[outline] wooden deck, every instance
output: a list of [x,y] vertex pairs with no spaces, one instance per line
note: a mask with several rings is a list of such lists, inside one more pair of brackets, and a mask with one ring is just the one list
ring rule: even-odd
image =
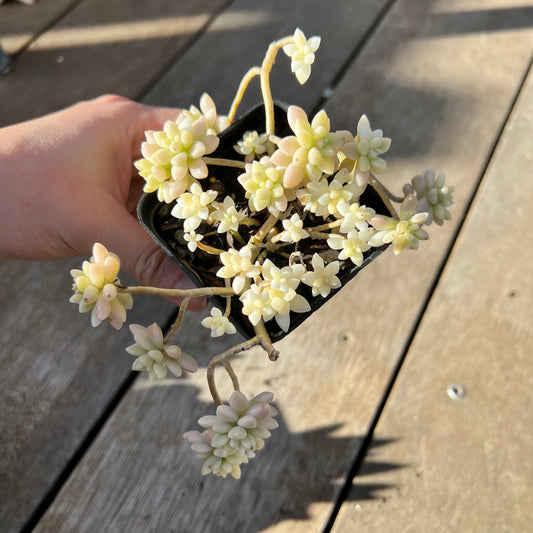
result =
[[[68,302],[71,287],[68,272],[80,259],[46,262],[0,261],[0,531],[157,533],[354,532],[533,532],[533,242],[529,209],[533,203],[533,5],[530,0],[188,0],[38,0],[32,8],[14,1],[0,6],[0,44],[12,58],[12,71],[0,79],[0,126],[37,116],[108,91],[156,105],[189,106],[207,90],[221,111],[227,109],[241,74],[261,60],[268,43],[299,28],[323,39],[310,80],[302,87],[289,77],[287,60],[281,58],[272,80],[275,98],[313,110],[324,107],[336,129],[353,129],[363,112],[392,139],[387,183],[392,189],[429,165],[444,173],[456,189],[452,223],[434,230],[418,252],[395,257],[388,251],[278,346],[282,355],[276,364],[255,353],[238,361],[236,368],[246,391],[273,390],[282,424],[255,460],[245,467],[241,481],[201,476],[198,462],[180,435],[211,409],[203,374],[157,385],[130,372],[129,331],[112,334],[106,327],[93,330]],[[205,337],[196,316],[188,323],[185,350],[199,355],[203,365],[223,344]],[[130,321],[166,323],[175,309],[145,296],[137,300]],[[464,392],[453,399],[454,384]]]

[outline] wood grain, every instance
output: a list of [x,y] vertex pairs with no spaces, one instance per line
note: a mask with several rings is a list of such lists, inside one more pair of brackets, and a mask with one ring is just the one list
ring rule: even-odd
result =
[[[294,103],[310,112],[320,99],[325,88],[331,87],[346,61],[363,40],[366,33],[378,18],[387,4],[386,0],[360,0],[349,2],[345,0],[331,0],[327,2],[320,0],[295,1],[271,0],[266,4],[250,0],[237,0],[210,25],[205,34],[191,48],[161,79],[146,96],[145,101],[154,105],[187,106],[197,102],[204,91],[213,97],[221,114],[228,111],[241,78],[251,66],[260,65],[270,42],[294,33],[296,27],[301,27],[307,38],[317,34],[322,37],[311,76],[304,86],[300,85],[290,71],[290,60],[283,52],[279,53],[271,77],[272,90],[275,98],[290,104]],[[258,80],[252,82],[240,108],[243,112],[260,101],[261,97]]]
[[[396,258],[387,253],[279,345],[283,357],[274,366],[259,354],[252,354],[235,364],[246,393],[274,390],[280,411],[281,427],[258,459],[246,467],[241,483],[201,476],[187,445],[179,438],[183,430],[193,428],[193,417],[208,413],[206,391],[198,376],[187,385],[173,382],[166,386],[147,387],[142,379],[136,382],[37,528],[40,533],[63,531],[290,531],[320,531],[325,525],[348,470],[368,429],[384,390],[422,310],[435,277],[484,168],[530,60],[533,37],[531,30],[512,27],[493,33],[484,13],[479,15],[486,25],[482,31],[455,33],[454,25],[464,8],[473,7],[469,20],[476,22],[475,2],[397,2],[345,75],[327,107],[335,126],[353,128],[361,113],[369,110],[373,127],[383,127],[393,138],[394,152],[389,160],[392,172],[404,178],[420,171],[429,161],[446,172],[458,188],[453,225],[434,233],[431,241],[422,245],[419,254],[406,254]],[[375,473],[400,470],[401,463],[385,462],[373,465]],[[202,333],[191,325],[187,339],[199,340]],[[303,17],[313,19],[313,10],[300,9],[298,25]],[[393,444],[386,437],[378,442],[384,450]],[[486,9],[502,5],[494,0],[483,4]],[[451,11],[449,17],[436,16],[444,9]]]
[[1,7],[0,14],[0,43],[5,52],[10,55],[14,55],[19,53],[23,47],[27,46],[36,35],[42,32],[49,26],[54,24],[54,21],[60,20],[63,15],[76,4],[80,0],[48,0],[46,1],[36,2],[31,7],[18,2],[4,2]]
[[[387,439],[392,443],[386,447],[376,447],[355,480],[348,501],[343,505],[333,532],[375,532],[398,531],[526,532],[530,530],[533,504],[533,462],[531,458],[533,395],[533,350],[532,313],[533,281],[531,275],[532,243],[525,231],[533,198],[531,138],[533,134],[533,75],[532,71],[488,169],[442,277],[408,354],[407,359],[374,435],[377,442]],[[396,472],[374,472],[366,467],[373,461],[380,463],[401,463],[404,467]],[[453,384],[462,385],[465,396],[454,400],[446,391]],[[381,488],[370,501],[365,499],[369,482]]]
[[100,0],[84,0],[57,24],[38,38],[17,60],[8,76],[0,83],[0,102],[16,102],[16,105],[0,107],[0,126],[6,125],[42,115],[82,100],[108,93],[116,93],[137,100],[161,75],[211,18],[212,14],[224,6],[227,0],[155,0],[148,2],[137,0],[127,2]]
[[[76,308],[67,302],[71,292],[70,268],[79,268],[79,260],[44,262],[0,261],[2,288],[0,296],[0,335],[2,339],[0,354],[0,430],[0,523],[2,532],[18,531],[52,486],[100,416],[130,374],[131,358],[123,349],[132,342],[127,327],[116,333],[106,323],[95,329],[91,328],[88,315],[78,315]],[[165,321],[173,308],[170,303],[138,299],[128,319],[138,323],[149,323],[155,319]]]
[[[71,280],[68,271],[81,262],[69,260],[49,263],[6,261],[0,263],[2,290],[0,294],[0,403],[3,407],[0,414],[0,524],[2,532],[19,531],[50,491],[130,374],[131,358],[123,350],[131,341],[127,328],[116,334],[105,324],[96,330],[91,329],[87,316],[78,316],[74,306],[69,303]],[[5,124],[49,112],[60,106],[107,91],[138,98],[143,87],[158,75],[168,61],[192,39],[222,2],[181,2],[178,10],[175,2],[101,2],[88,0],[83,2],[57,25],[37,39],[30,49],[21,55],[12,72],[0,81],[0,123]],[[0,29],[11,28],[11,32],[31,31],[50,20],[64,5],[56,2],[39,2],[32,8],[14,4],[3,5],[0,10]],[[148,324],[156,320],[164,324],[175,308],[169,303],[140,297],[130,318],[134,322]],[[137,22],[146,19],[147,24],[155,19],[164,37],[155,39],[149,28],[140,32]],[[95,27],[102,27],[101,35],[109,40],[101,46],[90,43]],[[10,15],[15,9],[26,16],[25,22],[9,25]],[[119,32],[116,43],[107,28],[114,25]],[[78,42],[82,37],[90,41],[81,46]],[[168,19],[160,23],[162,13],[167,13]],[[66,63],[55,61],[60,54]]]

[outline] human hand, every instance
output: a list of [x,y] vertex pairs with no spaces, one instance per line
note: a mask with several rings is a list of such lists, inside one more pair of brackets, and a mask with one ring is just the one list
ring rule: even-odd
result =
[[136,219],[135,210],[144,183],[133,166],[133,161],[141,157],[140,148],[146,129],[160,129],[166,120],[176,120],[179,110],[149,107],[118,96],[104,96],[94,100],[83,102],[45,117],[0,129],[0,257],[40,260],[90,254],[93,242],[100,242],[119,256],[124,269],[144,285],[171,288],[192,286],[185,275],[152,239]]

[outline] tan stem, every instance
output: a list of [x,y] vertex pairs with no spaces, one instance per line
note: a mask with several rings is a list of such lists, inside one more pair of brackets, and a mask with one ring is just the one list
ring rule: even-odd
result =
[[386,206],[389,211],[395,218],[399,218],[397,213],[392,204],[391,201],[392,200],[398,203],[403,202],[403,198],[397,197],[384,186],[373,174],[369,172],[369,182],[370,184],[378,194]]
[[[269,240],[267,243],[267,247],[269,243],[274,244],[278,243],[282,238],[283,236],[283,232],[282,232],[275,235],[271,238]],[[270,247],[269,249],[271,249]]]
[[122,293],[155,295],[174,298],[193,298],[216,295],[227,296],[232,296],[236,294],[232,288],[222,287],[207,287],[192,289],[167,289],[152,287],[146,287],[140,286],[128,287],[120,284],[116,284],[117,290]]
[[243,169],[245,168],[245,162],[241,161],[221,158],[217,158],[205,156],[201,160],[207,165],[219,166],[232,167]]
[[225,251],[217,248],[215,248],[197,241],[196,243],[198,248],[199,248],[204,251],[213,255],[219,255]]
[[[231,312],[231,306],[232,298],[227,298],[226,303],[226,309],[223,316],[228,317],[230,317],[229,316]],[[226,279],[228,278],[224,279],[225,285],[226,287],[231,288],[231,284],[230,279]]]
[[227,350],[224,352],[212,358],[208,364],[207,369],[207,380],[210,392],[216,405],[221,405],[222,403],[216,387],[214,374],[216,366],[223,365],[227,361],[240,353],[260,344],[260,339],[256,336]]
[[316,239],[326,239],[330,238],[333,234],[316,231],[310,228],[306,230],[309,234],[311,238]]
[[240,223],[241,225],[252,226],[257,226],[261,223],[256,219],[248,217],[245,217]]
[[179,308],[178,316],[177,316],[176,320],[170,330],[165,337],[163,341],[163,345],[167,345],[180,328],[181,327],[190,298],[184,298]]
[[207,378],[209,389],[214,401],[217,405],[221,405],[222,402],[215,383],[215,370],[216,366],[222,365],[226,370],[230,376],[235,390],[239,390],[239,386],[237,378],[230,365],[229,360],[240,353],[253,347],[259,345],[266,351],[270,360],[274,361],[278,359],[280,353],[273,346],[262,320],[254,327],[256,336],[227,350],[211,359],[207,367]]
[[344,218],[341,218],[332,222],[313,227],[314,228],[303,228],[307,231],[311,230],[314,231],[321,231],[341,226],[344,221]]
[[236,112],[239,105],[250,82],[255,76],[259,76],[261,72],[261,68],[254,66],[245,74],[241,81],[231,106],[227,118],[231,124],[235,118]]
[[261,227],[256,233],[255,235],[251,237],[250,241],[250,245],[254,246],[260,244],[264,239],[270,230],[274,227],[278,220],[279,220],[277,216],[270,214],[266,221],[265,221]]
[[266,126],[266,131],[267,135],[275,135],[274,107],[269,80],[270,72],[275,61],[275,58],[279,49],[285,45],[293,42],[293,37],[291,36],[280,40],[270,44],[262,64],[260,76],[261,88],[265,108]]
[[266,351],[268,356],[271,361],[276,361],[279,357],[279,351],[275,349],[266,330],[265,326],[263,321],[261,320],[258,324],[254,326],[254,330],[261,346]]
[[229,361],[224,361],[222,364],[224,368],[227,372],[232,382],[233,387],[235,391],[240,391],[240,387],[238,379]]

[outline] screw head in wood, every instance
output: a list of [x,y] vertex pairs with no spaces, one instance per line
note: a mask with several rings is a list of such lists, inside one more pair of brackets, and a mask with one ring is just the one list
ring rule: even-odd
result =
[[447,389],[447,393],[449,397],[455,400],[459,400],[464,398],[466,392],[463,386],[459,384],[455,383],[450,385]]

